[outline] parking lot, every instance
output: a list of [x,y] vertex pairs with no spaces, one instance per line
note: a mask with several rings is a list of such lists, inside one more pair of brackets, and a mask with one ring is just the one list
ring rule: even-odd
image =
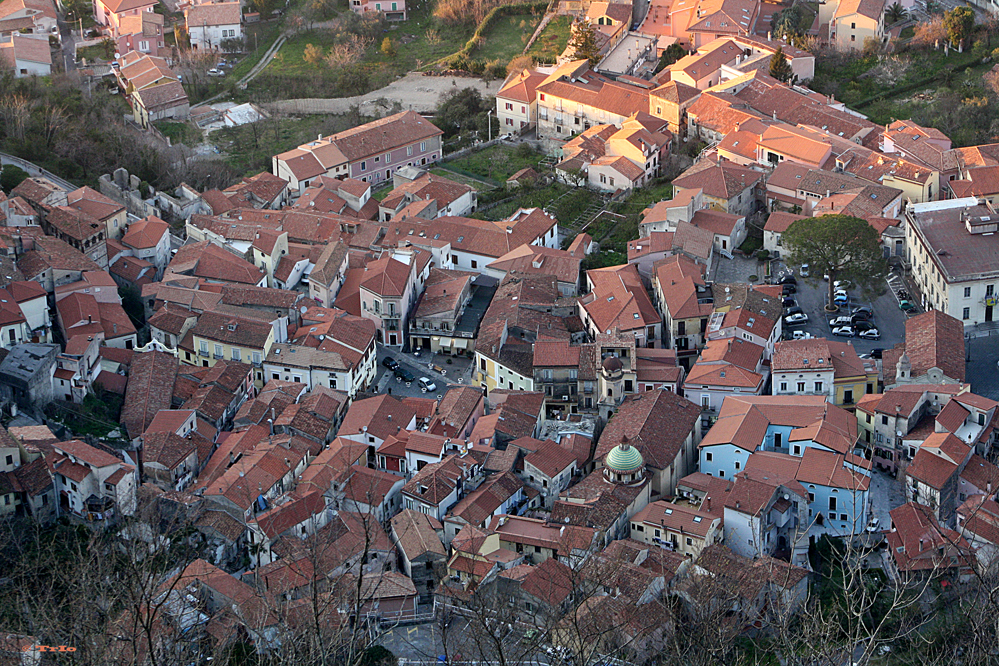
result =
[[[471,358],[452,357],[450,366],[443,355],[423,352],[418,355],[411,352],[404,352],[378,345],[376,378],[375,382],[376,392],[385,393],[400,397],[428,397],[437,398],[445,393],[449,385],[468,385],[471,365]],[[386,357],[392,357],[414,376],[415,380],[408,386],[396,377],[394,371],[387,368],[383,363]],[[435,390],[426,392],[420,387],[418,379],[426,377],[436,384]],[[429,366],[437,366],[444,370],[443,374],[433,370]]]
[[[824,308],[828,295],[828,283],[819,276],[803,278],[799,275],[800,267],[795,267],[794,273],[797,279],[797,293],[792,295],[809,319],[806,324],[785,326],[785,332],[805,331],[813,336],[850,341],[860,354],[869,353],[876,348],[887,349],[902,341],[904,337],[904,328],[907,315],[900,310],[896,295],[886,287],[884,293],[871,299],[865,297],[858,287],[848,287],[849,302],[847,307],[841,307],[838,313],[827,313]],[[880,340],[870,340],[859,338],[840,337],[833,335],[829,321],[838,316],[848,316],[852,308],[867,306],[873,309],[874,316],[870,321],[878,330],[881,335]],[[775,275],[779,268],[774,266]]]

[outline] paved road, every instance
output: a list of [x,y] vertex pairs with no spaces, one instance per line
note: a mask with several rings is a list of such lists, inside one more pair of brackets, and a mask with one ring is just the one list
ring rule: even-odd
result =
[[59,18],[58,25],[61,35],[64,70],[68,73],[76,70],[75,51],[76,37],[72,30],[72,26],[64,22],[63,18]]

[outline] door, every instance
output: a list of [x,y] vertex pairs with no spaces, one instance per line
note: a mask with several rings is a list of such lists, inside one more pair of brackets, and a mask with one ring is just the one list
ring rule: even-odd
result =
[[985,311],[985,322],[989,322],[993,321],[993,306],[986,306]]
[[395,333],[389,335],[389,340],[390,340],[389,344],[393,346],[397,344],[397,337]]

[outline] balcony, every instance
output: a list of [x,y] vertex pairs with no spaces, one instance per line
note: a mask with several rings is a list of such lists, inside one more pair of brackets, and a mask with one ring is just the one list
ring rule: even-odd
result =
[[207,350],[201,349],[203,350],[199,350],[199,356],[205,357],[209,357],[209,353]]
[[213,357],[216,360],[222,360],[224,359],[224,355],[223,354],[215,353],[214,352]]

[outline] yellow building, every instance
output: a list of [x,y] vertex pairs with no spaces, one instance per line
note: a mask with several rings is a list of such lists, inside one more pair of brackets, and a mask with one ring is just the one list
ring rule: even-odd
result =
[[204,367],[211,367],[219,360],[235,361],[252,364],[254,368],[254,381],[257,388],[261,388],[265,382],[262,368],[262,364],[275,340],[273,327],[269,323],[251,320],[224,314],[206,312],[200,317],[198,322],[180,344],[180,360],[186,364]]
[[820,22],[828,22],[830,43],[839,50],[862,50],[867,39],[875,39],[879,45],[884,37],[884,24],[885,0],[839,0],[839,2],[830,2],[820,6]]

